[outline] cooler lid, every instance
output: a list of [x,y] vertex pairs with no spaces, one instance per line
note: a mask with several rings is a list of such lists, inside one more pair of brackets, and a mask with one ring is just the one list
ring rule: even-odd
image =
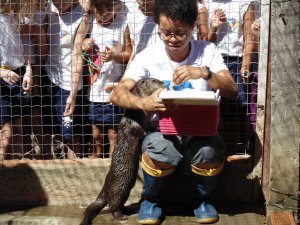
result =
[[164,102],[173,103],[183,105],[218,105],[220,102],[219,90],[215,91],[217,92],[211,91],[200,91],[192,89],[185,89],[181,91],[168,90],[170,91],[165,90],[161,92],[159,96],[163,101]]

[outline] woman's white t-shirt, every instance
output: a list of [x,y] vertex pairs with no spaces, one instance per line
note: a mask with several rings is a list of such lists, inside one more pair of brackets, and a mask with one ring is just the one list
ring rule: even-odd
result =
[[[216,73],[221,70],[227,69],[227,68],[221,55],[213,43],[202,41],[192,40],[190,41],[191,47],[191,51],[187,58],[183,62],[177,63],[170,60],[165,50],[165,46],[163,42],[158,42],[150,46],[136,56],[126,71],[124,77],[130,78],[137,81],[143,78],[155,78],[160,80],[171,81],[175,69],[180,66],[185,65],[189,65],[197,67],[209,66],[210,70]],[[189,80],[194,89],[204,91],[211,90],[207,83],[204,79],[199,79],[195,80]]]
[[[137,81],[144,78],[155,78],[162,81],[171,82],[174,71],[177,67],[184,65],[189,65],[193,66],[198,67],[208,66],[212,72],[217,72],[221,70],[228,70],[225,64],[222,56],[213,43],[202,41],[192,40],[190,41],[191,47],[191,51],[187,58],[181,62],[177,63],[170,60],[165,50],[165,46],[163,42],[158,42],[150,46],[136,56],[126,71],[124,77],[133,79],[133,80]],[[189,80],[190,83],[193,89],[201,91],[208,91],[212,90],[204,79],[201,78],[196,80]],[[151,117],[151,121],[152,125],[157,126],[158,116],[155,112]]]

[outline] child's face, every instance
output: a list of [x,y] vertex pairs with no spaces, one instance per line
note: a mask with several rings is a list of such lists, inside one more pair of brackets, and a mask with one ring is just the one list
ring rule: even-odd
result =
[[58,0],[54,0],[52,1],[54,5],[60,13],[66,12],[70,10],[72,5],[75,3],[78,3],[78,1],[74,1],[70,0],[66,1]]
[[96,8],[95,10],[95,14],[98,22],[103,26],[107,26],[112,23],[114,16],[115,18],[115,14],[121,10],[122,6],[122,5],[120,2],[116,4],[111,8]]
[[47,1],[45,0],[37,0],[35,6],[35,10],[38,11],[45,11],[46,5],[47,5]]
[[148,15],[152,14],[153,4],[154,6],[155,0],[136,0],[139,5],[139,9],[143,12],[143,14],[147,15],[150,14]]

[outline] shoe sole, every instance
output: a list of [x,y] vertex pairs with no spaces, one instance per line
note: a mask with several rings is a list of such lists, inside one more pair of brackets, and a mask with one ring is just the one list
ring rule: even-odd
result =
[[160,220],[148,219],[144,219],[146,220],[140,220],[136,221],[140,224],[147,225],[156,225],[160,224]]
[[219,221],[219,218],[207,218],[205,219],[197,219],[197,223],[198,222],[201,224],[208,224],[215,223]]

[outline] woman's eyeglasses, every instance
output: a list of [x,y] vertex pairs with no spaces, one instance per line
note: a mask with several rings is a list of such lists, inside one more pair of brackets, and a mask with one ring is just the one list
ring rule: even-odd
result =
[[187,36],[190,30],[186,30],[188,31],[180,32],[164,32],[160,31],[158,32],[158,36],[159,36],[161,40],[167,41],[171,39],[173,37],[177,40],[181,41],[185,39]]

